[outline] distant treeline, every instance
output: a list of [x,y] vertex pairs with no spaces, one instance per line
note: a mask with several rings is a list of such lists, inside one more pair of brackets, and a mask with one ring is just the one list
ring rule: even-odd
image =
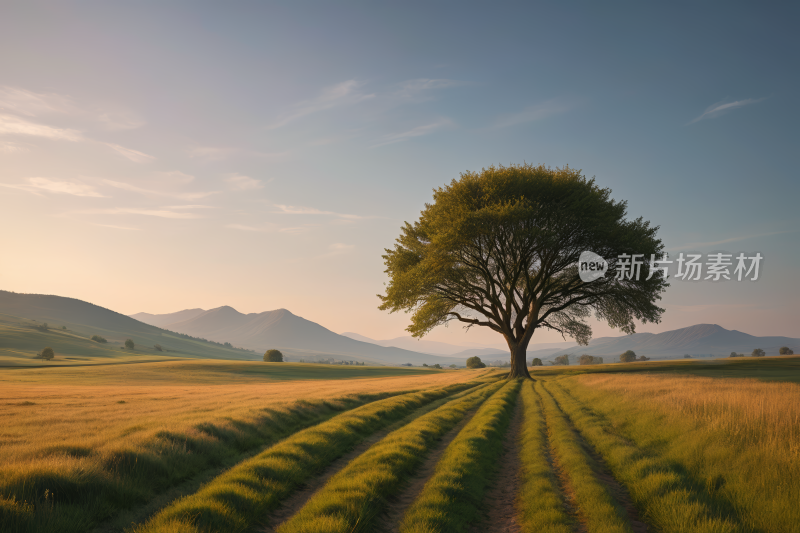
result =
[[230,349],[237,350],[245,352],[255,353],[254,350],[238,347],[233,346],[232,344],[228,342],[220,343],[215,341],[211,341],[204,338],[200,338],[177,332],[169,330],[165,330],[181,338],[191,340],[204,342],[213,345]]

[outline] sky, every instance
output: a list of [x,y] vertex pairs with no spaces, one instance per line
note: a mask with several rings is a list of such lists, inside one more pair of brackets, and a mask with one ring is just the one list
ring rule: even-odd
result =
[[[707,322],[757,335],[800,336],[797,315],[800,231],[798,158],[800,6],[787,3],[340,2],[3,2],[0,6],[0,238],[0,290],[73,296],[123,313],[161,313],[229,305],[245,313],[284,308],[337,332],[352,331],[380,340],[405,335],[410,315],[377,310],[387,278],[381,256],[394,242],[404,221],[415,222],[434,191],[466,171],[524,162],[579,169],[628,205],[628,217],[650,220],[673,259],[680,253],[762,255],[758,281],[672,281],[660,304],[666,309],[661,323],[638,325],[637,331],[661,332]],[[451,324],[433,331],[428,338],[453,344],[503,345],[498,333]],[[562,341],[558,332],[536,332],[533,343]],[[593,320],[594,337],[623,334]]]

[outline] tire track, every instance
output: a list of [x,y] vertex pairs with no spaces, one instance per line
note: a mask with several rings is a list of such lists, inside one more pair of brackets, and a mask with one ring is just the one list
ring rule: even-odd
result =
[[[566,422],[576,441],[590,459],[589,463],[598,481],[604,485],[610,494],[624,511],[633,533],[644,533],[648,532],[648,526],[641,518],[626,488],[614,477],[602,456],[594,448],[583,436],[573,423],[568,414],[564,411],[556,398],[547,391]],[[580,516],[580,508],[577,512]]]
[[403,517],[434,472],[439,461],[449,445],[463,428],[474,416],[477,411],[477,407],[444,436],[428,456],[417,472],[410,480],[407,486],[388,502],[385,512],[378,518],[377,530],[388,533],[399,533],[399,527]]

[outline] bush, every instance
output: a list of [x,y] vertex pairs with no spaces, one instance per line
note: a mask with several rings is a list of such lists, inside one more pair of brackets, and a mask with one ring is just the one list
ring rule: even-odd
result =
[[162,347],[158,344],[155,344],[154,347],[157,351],[162,351]]
[[598,356],[598,357],[593,356],[584,354],[579,359],[579,364],[582,365],[599,364],[603,364],[603,358]]
[[434,363],[433,368],[438,369],[442,369],[441,365],[439,364],[435,364]]
[[131,339],[126,339],[124,343],[125,348],[130,349],[128,350],[133,350],[135,347],[134,341]]
[[639,358],[635,360],[640,361],[648,361],[651,359],[645,356],[639,356]]
[[784,346],[779,349],[779,354],[782,355],[792,355],[794,354],[793,350],[788,347]]
[[730,357],[738,357],[738,354],[735,352],[731,352],[729,356]]
[[685,354],[684,357],[685,359],[692,358],[692,356],[688,354]]
[[456,364],[452,364],[448,366],[451,367],[449,368],[456,369],[457,367],[457,365]]
[[554,362],[552,363],[555,365],[569,365],[569,356],[568,354],[564,354],[555,358]]
[[633,362],[635,361],[637,357],[634,351],[630,350],[627,350],[627,351],[620,355],[620,362],[625,363]]
[[474,356],[466,359],[466,364],[467,368],[472,368],[470,369],[479,368],[485,368],[486,366],[478,356]]
[[533,360],[531,362],[531,366],[543,366],[542,360],[539,358],[533,358]]
[[107,343],[107,340],[103,337],[99,335],[93,335],[91,338],[92,341],[100,343]]
[[43,349],[40,355],[41,359],[46,360],[48,361],[53,359],[54,357],[54,352],[52,348],[50,347],[45,347],[47,348]]
[[766,355],[764,350],[759,348],[755,348],[757,349],[754,349],[751,355],[754,357],[763,357]]
[[67,328],[67,327],[62,325],[62,330],[66,330]]
[[266,362],[283,362],[283,354],[279,350],[275,349],[270,349],[265,352],[263,359]]

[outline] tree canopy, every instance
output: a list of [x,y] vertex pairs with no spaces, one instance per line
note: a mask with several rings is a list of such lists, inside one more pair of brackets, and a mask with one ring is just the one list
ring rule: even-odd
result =
[[[585,345],[592,336],[586,320],[592,315],[629,334],[635,331],[634,321],[659,322],[663,310],[655,304],[667,285],[662,271],[649,272],[651,255],[660,259],[665,247],[656,236],[657,229],[641,218],[626,220],[626,202],[613,200],[609,189],[601,188],[577,171],[568,167],[554,169],[526,164],[488,168],[480,172],[466,172],[445,187],[435,189],[433,202],[426,205],[419,219],[412,224],[406,222],[393,249],[387,249],[383,257],[390,280],[379,309],[395,312],[403,310],[413,313],[407,331],[420,338],[436,327],[455,320],[467,326],[485,326],[504,336],[512,356],[509,377],[528,376],[525,353],[536,329],[554,330]],[[578,275],[578,260],[583,251],[590,251],[606,259],[609,272],[593,282],[583,282]],[[642,274],[638,280],[614,275],[621,254],[642,254]]]
[[478,356],[473,356],[466,359],[466,364],[467,368],[485,368],[486,366]]
[[283,362],[283,353],[276,349],[269,349],[264,353],[263,360],[266,362]]
[[627,350],[627,351],[620,355],[620,362],[627,363],[636,361],[637,356],[636,356],[635,352],[631,350]]
[[54,357],[54,351],[51,347],[47,347],[42,350],[42,351],[40,355],[43,360],[47,360],[48,361],[53,359]]

